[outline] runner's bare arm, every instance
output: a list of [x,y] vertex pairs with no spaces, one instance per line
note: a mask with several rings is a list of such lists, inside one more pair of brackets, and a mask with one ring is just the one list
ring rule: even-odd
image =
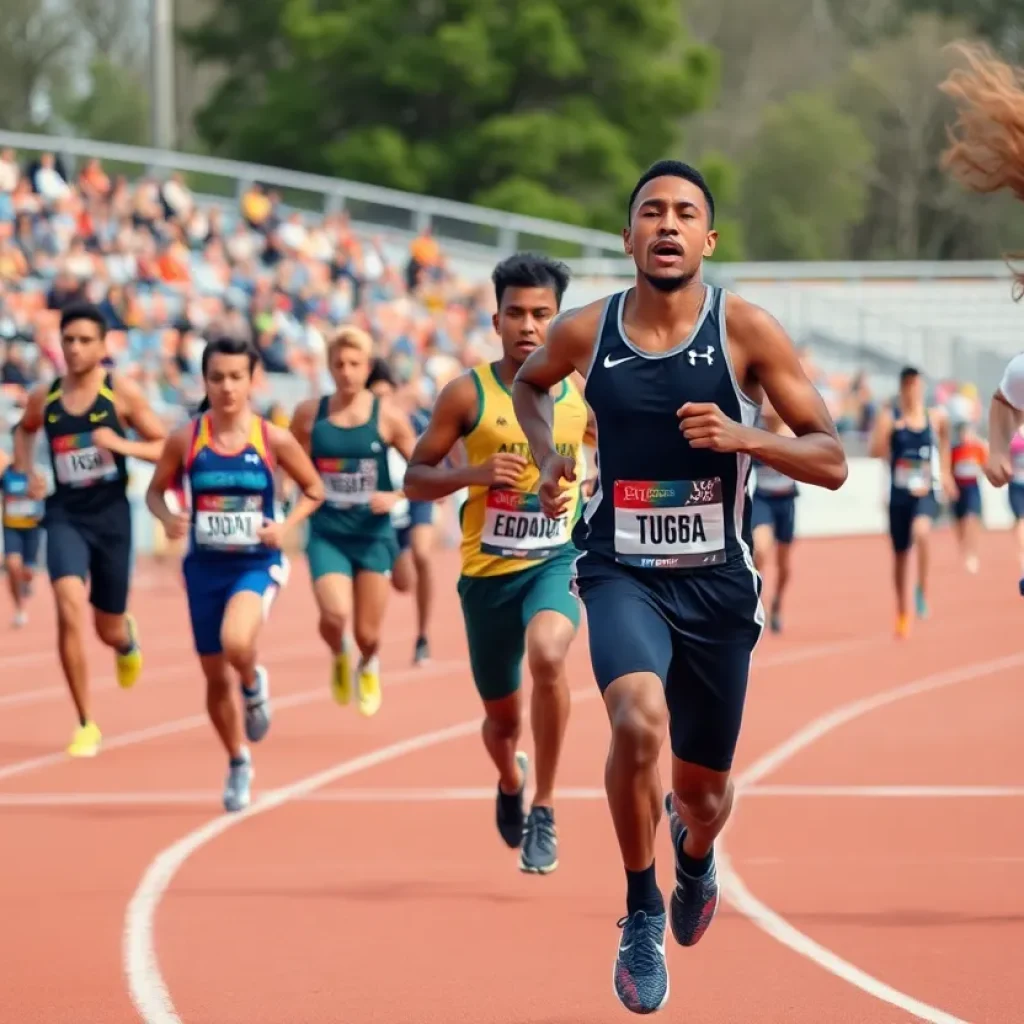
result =
[[519,369],[512,386],[512,396],[517,419],[527,438],[535,462],[539,466],[556,454],[553,437],[554,413],[554,398],[551,389],[575,372],[583,374],[589,369],[603,302],[599,302],[559,314],[548,327],[545,344],[530,355]]
[[11,464],[11,458],[5,451],[0,451],[0,477],[4,473]]
[[190,424],[171,434],[163,445],[163,449],[157,462],[147,490],[145,500],[148,509],[164,526],[167,531],[175,521],[179,521],[183,513],[173,513],[166,503],[166,492],[175,487],[183,467],[186,453],[192,436],[192,428]]
[[289,430],[267,423],[267,434],[275,460],[301,491],[301,496],[293,506],[281,527],[283,532],[289,531],[312,515],[324,500],[324,485],[309,456],[297,438]]
[[92,438],[95,444],[119,455],[153,463],[159,462],[167,436],[167,431],[163,423],[154,412],[137,384],[122,377],[114,377],[115,398],[119,416],[145,440],[132,441],[122,437],[109,427],[100,427],[93,431]]
[[411,460],[417,441],[416,435],[409,418],[403,411],[389,400],[382,400],[382,417],[386,435],[384,440],[399,452],[407,463]]
[[792,341],[777,320],[761,308],[741,300],[730,304],[729,335],[735,339],[746,358],[746,377],[760,385],[771,404],[795,436],[791,437],[749,427],[749,443],[742,449],[760,461],[797,481],[836,490],[847,480],[848,471],[847,460],[833,421],[821,396],[804,372]]
[[48,385],[39,385],[30,392],[22,417],[15,428],[13,438],[13,466],[16,471],[26,474],[32,472],[36,436],[43,424]]
[[479,403],[476,386],[471,374],[464,374],[449,382],[439,393],[425,432],[420,436],[408,461],[403,488],[407,498],[414,501],[435,501],[467,487],[484,482],[480,466],[463,465],[446,467],[441,464],[479,416]]
[[955,498],[956,494],[956,489],[952,471],[952,453],[950,420],[945,410],[937,409],[934,413],[934,421],[943,487],[948,497]]
[[869,456],[882,459],[888,457],[893,425],[893,417],[890,409],[886,406],[878,411],[872,431],[869,443]]
[[301,401],[297,406],[292,417],[289,430],[306,452],[310,452],[310,442],[315,413],[319,399]]

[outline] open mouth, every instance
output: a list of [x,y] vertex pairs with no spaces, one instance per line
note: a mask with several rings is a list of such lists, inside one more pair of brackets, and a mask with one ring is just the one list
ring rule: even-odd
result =
[[683,257],[683,249],[679,244],[670,240],[663,240],[658,242],[653,246],[652,251],[654,256],[664,259],[675,259]]

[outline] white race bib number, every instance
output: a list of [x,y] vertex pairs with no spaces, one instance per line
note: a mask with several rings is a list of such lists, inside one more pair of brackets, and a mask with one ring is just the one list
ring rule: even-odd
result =
[[260,496],[243,496],[219,497],[204,495],[198,498],[195,519],[195,537],[197,545],[204,548],[226,550],[243,550],[260,547],[259,532],[266,521]]
[[[86,487],[105,482],[116,480],[118,474],[114,456],[109,450],[88,445],[83,447],[72,447],[54,454],[54,461],[57,480],[60,484],[71,487]],[[74,442],[74,437],[59,439]]]
[[927,461],[904,459],[897,459],[893,468],[893,483],[896,488],[906,490],[915,495],[920,496],[928,493],[931,489],[931,464]]
[[13,519],[28,520],[37,520],[42,517],[39,503],[29,498],[20,497],[18,498],[8,498],[4,509],[6,517]]
[[973,482],[978,480],[980,476],[980,467],[978,463],[972,460],[964,460],[954,464],[953,469],[954,480],[968,482]]
[[378,471],[376,459],[317,459],[317,468],[325,486],[325,502],[333,508],[349,508],[368,504],[372,495],[378,488]]
[[643,568],[668,569],[711,566],[725,562],[725,522],[721,479],[713,478],[697,481],[614,481],[615,554],[618,561]]
[[488,491],[485,509],[485,516],[480,548],[482,552],[500,557],[536,560],[549,558],[568,543],[569,537],[568,521],[565,517],[554,521],[543,514],[538,494],[502,489]]

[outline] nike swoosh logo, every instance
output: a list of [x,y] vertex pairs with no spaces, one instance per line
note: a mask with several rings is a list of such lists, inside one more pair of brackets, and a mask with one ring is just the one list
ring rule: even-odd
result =
[[629,361],[636,358],[636,356],[632,355],[618,359],[612,360],[610,356],[606,355],[603,363],[604,367],[609,369],[627,361]]

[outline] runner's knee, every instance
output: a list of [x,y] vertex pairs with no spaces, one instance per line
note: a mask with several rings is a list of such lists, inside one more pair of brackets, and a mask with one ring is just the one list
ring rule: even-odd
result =
[[511,740],[517,738],[521,730],[521,709],[518,694],[496,700],[484,702],[485,718],[481,729],[485,734],[500,740]]
[[527,637],[527,659],[534,684],[540,686],[554,686],[563,674],[565,659],[574,633],[566,620],[564,629],[550,622],[539,622],[535,619],[528,632]]
[[[668,730],[668,713],[660,683],[646,675],[625,678],[614,682],[606,693],[613,736],[613,743],[617,757],[624,757],[639,765],[656,764]],[[620,687],[618,694],[612,691]]]
[[729,797],[728,788],[728,776],[723,774],[716,778],[707,773],[701,773],[701,777],[679,777],[679,773],[675,773],[673,788],[676,796],[686,809],[690,820],[699,825],[711,825],[719,819],[726,808]]

